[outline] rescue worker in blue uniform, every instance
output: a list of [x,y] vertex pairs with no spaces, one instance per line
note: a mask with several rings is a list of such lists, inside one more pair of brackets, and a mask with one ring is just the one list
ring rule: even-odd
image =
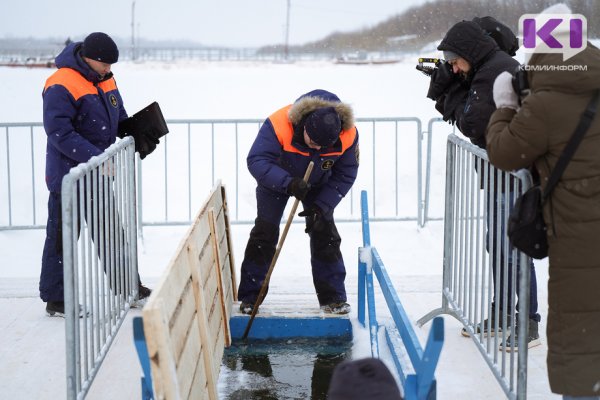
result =
[[[306,218],[306,232],[310,237],[310,246],[313,282],[320,306],[325,312],[341,314],[349,313],[344,283],[346,273],[340,248],[341,238],[336,227],[333,216],[335,208],[351,188],[356,178],[359,164],[358,132],[355,126],[351,107],[343,102],[333,93],[318,89],[303,95],[292,104],[282,108],[271,115],[262,126],[248,154],[247,161],[249,171],[257,181],[257,217],[248,242],[241,268],[241,275],[238,293],[241,312],[251,314],[275,251],[279,235],[279,225],[289,197],[293,196],[302,201],[304,210],[299,215]],[[302,180],[310,160],[316,163],[307,184]]]
[[[123,102],[111,70],[111,65],[117,62],[119,53],[115,43],[106,33],[94,32],[87,36],[83,42],[69,43],[56,59],[57,70],[47,79],[43,92],[43,122],[47,137],[46,164],[46,183],[49,190],[48,217],[39,288],[41,298],[45,303],[48,316],[64,316],[63,254],[62,250],[61,207],[61,187],[62,179],[72,167],[88,161],[91,157],[99,155],[117,140],[119,122],[128,118]],[[139,299],[143,299],[150,295],[150,290],[138,282]]]

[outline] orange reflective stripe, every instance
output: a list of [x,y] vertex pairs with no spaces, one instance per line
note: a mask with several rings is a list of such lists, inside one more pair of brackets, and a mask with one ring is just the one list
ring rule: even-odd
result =
[[356,136],[356,127],[352,127],[351,129],[345,130],[340,134],[340,138],[342,145],[341,151],[333,152],[331,153],[321,154],[321,156],[327,156],[340,155],[344,153],[349,147],[351,147],[355,140]]
[[[272,114],[269,118],[274,129],[279,142],[285,151],[301,154],[305,156],[309,156],[309,153],[299,151],[291,144],[294,132],[293,127],[288,116],[288,112],[292,105],[288,105]],[[337,151],[329,153],[321,154],[319,156],[333,156],[343,154],[354,143],[356,136],[356,127],[352,127],[352,128],[342,131],[340,138],[342,146],[341,151]]]
[[[52,75],[47,80],[44,88],[44,92],[49,87],[55,85],[60,85],[66,88],[69,93],[77,100],[81,97],[88,94],[97,94],[98,92],[96,87],[78,72],[69,68],[60,68]],[[110,80],[114,82],[114,78]]]
[[101,82],[100,81],[99,87],[106,93],[110,91],[118,89],[117,88],[116,83],[114,79],[115,78],[109,78],[111,79]]
[[297,149],[291,144],[294,132],[292,124],[289,119],[288,112],[292,105],[288,105],[273,113],[269,118],[274,129],[276,136],[284,151],[299,154],[306,156],[310,156],[308,152],[303,152]]

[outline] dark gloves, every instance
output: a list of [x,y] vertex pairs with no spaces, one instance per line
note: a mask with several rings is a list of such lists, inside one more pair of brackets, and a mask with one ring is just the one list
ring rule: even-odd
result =
[[135,151],[139,153],[142,160],[149,154],[153,152],[159,143],[159,139],[151,132],[151,129],[147,129],[142,131],[133,128],[132,119],[128,118],[119,123],[118,131],[118,135],[121,139],[126,136],[133,136],[135,143]]
[[439,63],[433,71],[431,76],[430,81],[429,89],[427,93],[427,97],[433,100],[437,100],[441,96],[447,91],[451,84],[458,81],[458,76],[452,72],[452,66],[446,62],[443,63]]
[[305,232],[310,234],[314,231],[320,231],[325,227],[325,223],[322,218],[323,214],[322,210],[316,205],[312,205],[310,208],[306,209],[297,215],[301,217],[305,217],[306,221],[306,227]]
[[287,192],[291,195],[302,201],[306,196],[311,187],[311,185],[303,180],[304,179],[297,177],[293,177],[287,188]]
[[159,143],[159,139],[154,138],[148,134],[143,133],[141,134],[131,134],[134,138],[135,142],[135,151],[139,153],[141,159],[143,159],[149,154],[153,152]]
[[159,142],[159,138],[168,133],[169,131],[159,106],[157,102],[154,102],[132,116],[120,122],[118,129],[118,136],[122,138],[128,135],[133,136],[135,141],[135,149],[140,155],[141,159],[143,159],[154,150]]

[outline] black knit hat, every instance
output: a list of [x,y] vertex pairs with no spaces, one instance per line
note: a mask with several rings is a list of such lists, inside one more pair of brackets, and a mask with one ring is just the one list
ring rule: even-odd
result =
[[84,40],[81,50],[81,54],[85,57],[101,62],[109,64],[115,64],[118,60],[119,52],[116,44],[111,37],[104,33],[100,32],[95,32],[88,35]]
[[328,147],[334,144],[337,140],[341,132],[341,121],[339,116],[334,107],[323,107],[315,110],[308,116],[305,122],[305,128],[308,135],[312,141],[323,147]]
[[367,358],[359,360],[346,361],[336,366],[333,372],[327,396],[328,400],[345,400],[360,399],[383,400],[398,400],[402,399],[399,389],[395,380],[391,373],[382,361],[376,358]]

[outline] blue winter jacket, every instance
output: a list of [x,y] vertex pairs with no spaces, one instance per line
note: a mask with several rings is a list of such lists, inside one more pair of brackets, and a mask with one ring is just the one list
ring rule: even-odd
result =
[[102,81],[98,74],[91,69],[81,57],[79,52],[82,42],[69,44],[56,59],[57,71],[47,79],[43,93],[43,123],[47,135],[46,178],[47,187],[52,192],[60,192],[62,179],[72,167],[87,161],[92,157],[100,154],[116,140],[119,121],[128,118],[120,95],[111,72]]
[[[259,185],[276,192],[287,193],[287,188],[293,177],[303,177],[310,160],[316,162],[309,180],[312,187],[311,192],[316,191],[314,203],[326,213],[332,211],[349,191],[356,179],[359,163],[358,131],[354,125],[351,109],[334,94],[323,90],[315,90],[300,97],[296,102],[277,111],[265,120],[251,148],[247,158],[248,169]],[[342,131],[339,138],[332,146],[318,150],[309,148],[303,140],[304,121],[309,114],[318,107],[334,106],[342,121]]]

